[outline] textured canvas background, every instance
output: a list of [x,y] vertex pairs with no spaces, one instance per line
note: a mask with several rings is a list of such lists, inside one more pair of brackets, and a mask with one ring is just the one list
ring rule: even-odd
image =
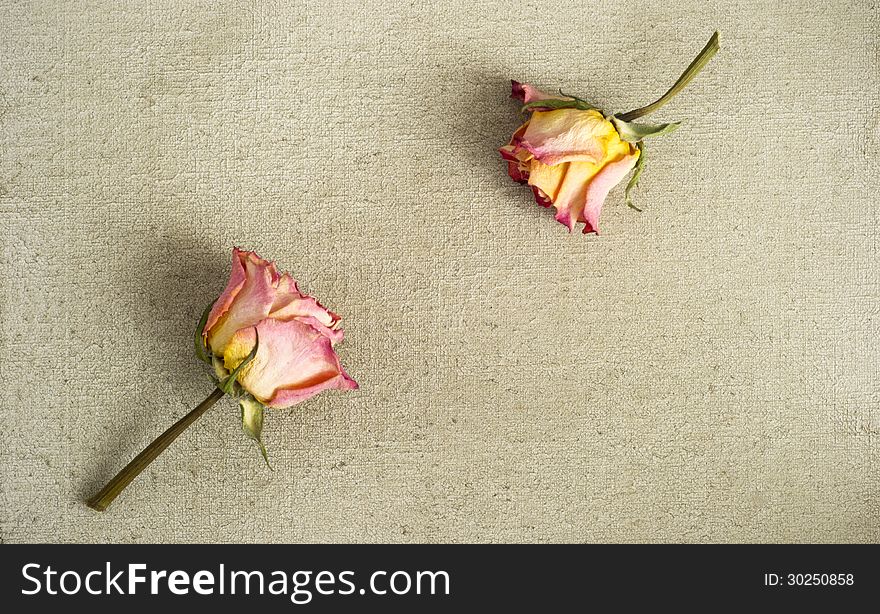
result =
[[[0,475],[0,529],[3,541],[809,541],[880,540],[880,421],[877,209],[880,10],[875,2],[576,2],[447,0],[440,2],[6,2],[0,7],[0,211],[3,236]],[[80,503],[157,435],[209,393],[209,382],[191,353],[191,333],[203,308],[226,284],[232,245],[243,245],[277,261],[344,318],[348,337],[339,352],[361,391],[328,394],[268,417],[266,439],[277,471],[269,472],[239,428],[237,407],[221,403],[180,439],[102,516]],[[570,234],[508,177],[495,150],[518,124],[518,106],[507,98],[510,77],[580,94],[611,110],[626,110],[656,98],[674,79],[717,27],[723,49],[699,80],[654,119],[687,119],[680,131],[653,144],[634,213],[615,190],[604,211],[602,237]]]

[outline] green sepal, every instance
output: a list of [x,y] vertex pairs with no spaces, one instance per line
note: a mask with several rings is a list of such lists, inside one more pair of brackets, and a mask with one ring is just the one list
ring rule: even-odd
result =
[[558,91],[559,95],[568,98],[570,98],[579,103],[576,108],[583,110],[596,110],[601,112],[601,109],[600,109],[591,103],[577,96],[565,93],[560,88]]
[[269,461],[267,451],[261,437],[265,406],[250,395],[246,395],[239,400],[241,410],[242,428],[246,435],[256,442],[267,466],[272,471],[272,467]]
[[625,190],[625,197],[627,206],[641,212],[642,210],[633,204],[630,193],[632,189],[636,187],[639,181],[643,168],[645,157],[645,147],[644,142],[638,142],[637,147],[639,150],[639,157],[635,166],[633,174],[628,183]]
[[673,132],[680,126],[681,122],[675,122],[663,124],[643,124],[625,121],[616,116],[611,116],[610,119],[614,125],[622,140],[631,143],[637,143],[641,141],[645,138],[660,136]]
[[203,334],[213,303],[204,310],[196,330],[194,339],[195,353],[198,359],[208,364],[211,364],[211,358],[206,346]]
[[250,363],[253,360],[257,353],[259,345],[259,337],[255,327],[255,344],[253,348],[246,358],[238,365],[222,383],[220,387],[223,392],[227,394],[232,394],[235,389],[236,378],[243,367]]
[[570,108],[582,110],[599,110],[598,108],[583,100],[572,96],[571,100],[548,99],[533,101],[522,106],[521,111],[524,112],[539,109],[547,109],[552,110]]

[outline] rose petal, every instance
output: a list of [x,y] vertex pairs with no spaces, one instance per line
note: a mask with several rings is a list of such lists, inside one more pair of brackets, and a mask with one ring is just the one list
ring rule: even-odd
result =
[[530,170],[530,160],[534,157],[525,150],[515,148],[515,146],[509,145],[498,149],[504,159],[508,161],[508,173],[513,180],[524,184],[528,181]]
[[569,164],[567,163],[551,166],[533,159],[530,164],[530,169],[528,181],[529,185],[538,188],[545,196],[551,200],[555,200],[561,185],[568,171]]
[[296,282],[289,274],[285,273],[281,277],[278,283],[275,299],[270,312],[270,317],[277,319],[284,320],[299,316],[312,316],[330,328],[339,321],[340,317],[324,307],[314,298],[300,292]]
[[530,122],[526,121],[513,134],[508,144],[499,148],[499,152],[507,161],[522,160],[532,157],[532,154],[522,149],[520,145],[521,140]]
[[308,316],[300,316],[295,318],[295,320],[308,325],[331,341],[331,345],[334,345],[342,341],[344,337],[344,330],[340,328],[334,328],[328,327],[314,317]]
[[340,321],[340,317],[320,304],[316,299],[300,292],[295,280],[287,272],[280,277],[274,302],[268,316],[281,321],[297,319],[312,326],[335,343],[341,341],[343,337],[343,331],[337,328]]
[[511,98],[519,99],[525,104],[536,101],[551,99],[554,100],[571,100],[571,98],[549,94],[538,89],[528,84],[524,84],[511,79]]
[[213,328],[217,321],[230,307],[235,297],[241,289],[245,282],[246,276],[245,270],[242,260],[242,252],[237,248],[233,248],[232,268],[229,281],[223,292],[213,305],[203,331],[205,335]]
[[551,111],[538,111],[534,113],[520,142],[521,147],[529,151],[540,161],[550,166],[565,162],[586,161],[599,165],[608,157],[628,150],[628,145],[622,142],[614,126],[597,111],[573,109],[559,109]]
[[530,161],[533,157],[531,153],[521,148],[519,144],[521,139],[527,128],[529,122],[527,121],[518,128],[514,133],[509,144],[499,148],[499,152],[504,159],[508,161],[508,175],[515,181],[522,183],[526,183],[529,177]]
[[229,283],[211,310],[204,332],[213,353],[222,355],[228,342],[237,331],[244,327],[253,326],[268,315],[275,297],[275,286],[279,278],[274,264],[258,257],[255,253],[242,251],[235,247],[233,251],[233,267]]
[[575,223],[581,218],[590,181],[600,168],[591,162],[572,162],[567,165],[568,169],[556,195],[553,201],[553,206],[557,209],[556,220],[573,230]]
[[282,409],[289,407],[306,400],[311,397],[325,390],[333,389],[344,390],[351,390],[358,389],[358,384],[345,373],[340,366],[340,373],[330,379],[318,382],[309,387],[279,389],[276,393],[266,404],[270,407]]
[[639,150],[635,149],[631,154],[626,155],[619,159],[608,163],[597,173],[590,182],[586,192],[585,204],[582,215],[578,220],[585,222],[584,233],[594,232],[598,234],[598,223],[601,210],[607,195],[614,186],[618,184],[635,165],[639,155]]
[[257,399],[271,407],[283,408],[302,401],[326,389],[354,389],[358,386],[344,371],[329,339],[311,326],[296,319],[284,322],[266,318],[254,327],[239,330],[227,345],[223,363],[230,371],[237,367],[252,350],[258,332],[259,336],[259,348],[253,360],[243,367],[238,377],[238,382]]
[[527,183],[528,179],[528,171],[520,163],[514,162],[508,162],[508,174],[513,180],[519,183]]
[[548,207],[552,206],[552,200],[538,188],[534,186],[531,187],[535,199],[538,204],[544,207]]

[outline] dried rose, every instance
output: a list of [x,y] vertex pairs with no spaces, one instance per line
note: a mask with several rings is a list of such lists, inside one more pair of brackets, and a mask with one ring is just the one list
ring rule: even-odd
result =
[[[325,389],[354,389],[358,386],[344,371],[333,348],[344,337],[339,325],[340,317],[325,308],[316,300],[300,292],[294,279],[287,273],[279,274],[274,265],[253,253],[234,249],[231,277],[226,289],[211,309],[202,334],[212,354],[219,375],[224,379],[240,366],[236,380],[243,390],[268,407],[285,408],[305,400]],[[242,364],[256,346],[259,337],[259,346],[253,358],[246,365]]]
[[498,150],[508,163],[508,172],[512,179],[530,186],[537,202],[544,207],[553,206],[557,211],[555,219],[572,230],[577,222],[584,223],[583,233],[598,232],[598,220],[607,194],[635,167],[635,171],[626,189],[626,203],[634,208],[629,193],[638,182],[644,163],[644,138],[671,133],[679,126],[679,122],[658,125],[638,124],[631,121],[654,111],[675,96],[705,65],[719,48],[717,31],[704,48],[669,91],[652,104],[623,114],[608,115],[584,100],[573,96],[548,94],[530,85],[512,81],[512,97],[524,102],[523,110],[531,113],[531,117],[517,129],[509,143]]
[[178,436],[226,393],[236,397],[240,403],[243,430],[256,441],[268,465],[268,458],[261,434],[265,407],[286,408],[303,401],[327,389],[356,389],[358,384],[345,373],[333,346],[343,339],[339,316],[323,307],[317,300],[300,292],[294,279],[287,273],[279,273],[274,264],[256,255],[236,248],[233,252],[232,273],[226,289],[203,315],[196,332],[195,345],[197,356],[213,366],[216,389],[197,407],[171,427],[134,459],[99,492],[86,503],[101,512]]
[[[584,233],[597,232],[600,212],[608,192],[635,166],[640,154],[638,147],[621,139],[613,124],[598,111],[573,108],[534,111],[531,118],[516,131],[510,144],[499,150],[508,161],[509,174],[516,181],[529,184],[538,203],[546,207],[556,207],[556,220],[573,230],[576,222],[584,222]],[[537,91],[533,100],[546,100],[544,93]],[[514,82],[514,93],[520,84]]]

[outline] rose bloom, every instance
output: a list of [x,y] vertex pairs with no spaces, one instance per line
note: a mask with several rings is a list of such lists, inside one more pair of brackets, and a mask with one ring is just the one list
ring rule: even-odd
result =
[[[640,152],[635,145],[621,140],[613,124],[598,111],[569,108],[552,109],[535,106],[530,119],[517,129],[508,145],[501,147],[499,151],[508,162],[508,173],[515,181],[530,185],[538,203],[546,207],[553,206],[557,211],[555,219],[572,230],[577,222],[585,223],[583,233],[598,232],[598,221],[602,206],[609,191],[623,179],[635,165]],[[526,104],[544,100],[572,100],[566,97],[549,95],[531,86],[513,81],[512,96]]]
[[215,358],[215,364],[222,361],[222,369],[230,372],[247,358],[259,337],[259,348],[252,360],[238,372],[237,382],[260,402],[270,407],[285,408],[305,400],[326,389],[356,389],[358,384],[344,372],[333,346],[343,339],[339,316],[323,307],[318,301],[300,292],[294,279],[287,273],[279,274],[274,264],[262,259],[254,253],[235,248],[233,254],[231,278],[225,290],[212,307],[202,334]]

